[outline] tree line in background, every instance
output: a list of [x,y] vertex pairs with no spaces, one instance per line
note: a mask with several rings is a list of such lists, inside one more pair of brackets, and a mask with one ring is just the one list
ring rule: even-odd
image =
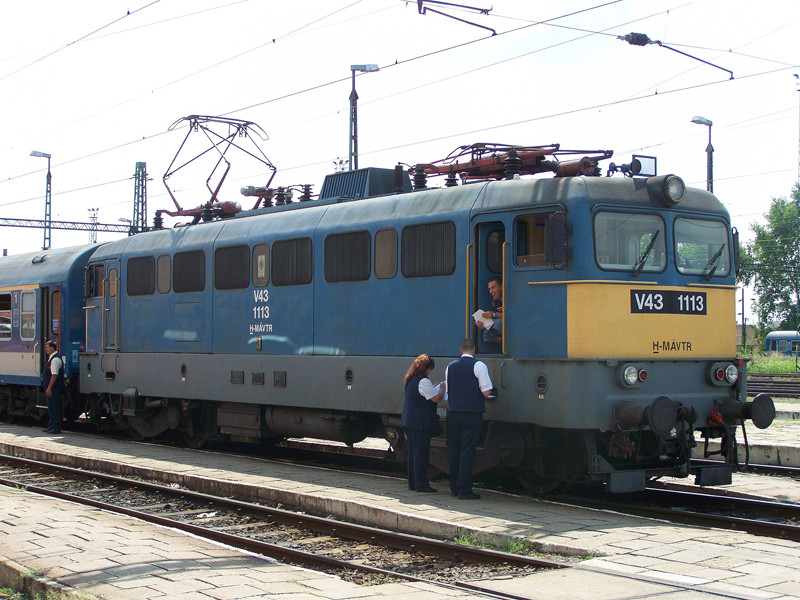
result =
[[754,309],[758,317],[757,331],[761,339],[771,329],[800,330],[800,185],[795,184],[788,199],[783,197],[773,198],[769,211],[765,214],[766,224],[752,223],[751,228],[756,237],[751,243],[742,245],[740,249],[740,272],[738,278],[739,283],[753,286],[757,296]]

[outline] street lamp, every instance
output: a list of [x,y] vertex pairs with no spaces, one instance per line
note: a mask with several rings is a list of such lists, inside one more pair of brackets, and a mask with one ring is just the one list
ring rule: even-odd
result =
[[707,190],[713,194],[713,152],[714,150],[711,141],[711,133],[712,121],[701,116],[694,116],[691,122],[696,124],[708,126],[708,144],[706,149],[707,157]]
[[50,249],[51,239],[51,179],[50,162],[51,156],[50,154],[37,151],[31,151],[30,156],[47,158],[48,162],[46,181],[45,210],[44,227],[44,233],[43,250],[47,250]]
[[357,123],[357,101],[358,97],[355,86],[355,80],[356,72],[375,72],[379,70],[378,64],[361,64],[359,65],[351,65],[350,69],[352,76],[352,90],[350,96],[350,114],[349,137],[349,170],[358,169]]

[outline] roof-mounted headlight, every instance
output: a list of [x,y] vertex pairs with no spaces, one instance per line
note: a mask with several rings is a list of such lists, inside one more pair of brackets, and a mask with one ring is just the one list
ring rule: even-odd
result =
[[658,176],[647,178],[647,187],[650,197],[663,203],[668,206],[673,206],[677,204],[682,200],[685,193],[685,185],[683,181],[680,177],[673,175]]

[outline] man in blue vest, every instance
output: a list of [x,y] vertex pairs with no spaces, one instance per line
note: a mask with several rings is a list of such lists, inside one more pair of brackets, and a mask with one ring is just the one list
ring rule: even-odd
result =
[[62,397],[65,387],[64,366],[62,361],[56,352],[57,346],[54,341],[47,341],[45,345],[45,351],[48,359],[41,377],[41,382],[47,401],[49,420],[48,428],[43,431],[50,434],[60,434],[62,419]]
[[449,400],[448,417],[448,440],[451,494],[461,499],[480,499],[479,495],[472,491],[472,473],[476,449],[481,437],[483,416],[485,409],[485,398],[490,396],[493,388],[486,364],[475,359],[476,348],[474,342],[468,338],[461,343],[461,358],[451,362],[446,369],[445,378]]

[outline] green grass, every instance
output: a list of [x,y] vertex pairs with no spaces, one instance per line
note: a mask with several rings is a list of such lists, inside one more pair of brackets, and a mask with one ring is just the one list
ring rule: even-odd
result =
[[760,355],[756,354],[748,364],[747,370],[751,373],[783,373],[792,374],[796,372],[796,363],[794,357],[790,357],[774,355]]

